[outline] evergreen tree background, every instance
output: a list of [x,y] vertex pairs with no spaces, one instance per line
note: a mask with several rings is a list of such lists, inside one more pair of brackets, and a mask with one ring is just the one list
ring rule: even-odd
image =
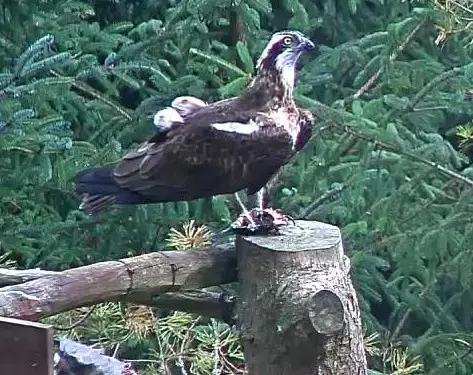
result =
[[[366,347],[372,374],[471,374],[473,370],[473,277],[473,215],[473,106],[466,93],[473,84],[473,33],[469,23],[473,17],[473,7],[468,2],[397,0],[170,0],[161,2],[126,0],[27,0],[19,2],[2,1],[0,22],[0,249],[4,260],[14,261],[18,267],[41,267],[55,270],[177,246],[169,237],[170,229],[192,220],[215,231],[228,225],[238,212],[229,197],[120,209],[90,219],[77,209],[79,200],[73,196],[71,179],[79,169],[115,161],[154,132],[151,116],[178,95],[194,95],[210,102],[238,94],[254,73],[254,62],[273,30],[298,28],[320,44],[319,55],[307,58],[297,91],[298,102],[318,114],[316,135],[288,169],[273,193],[273,203],[298,218],[324,221],[340,226],[346,236],[366,334]],[[138,363],[145,373],[161,373],[165,368],[178,374],[242,373],[244,361],[235,334],[223,323],[178,312],[158,317],[150,309],[104,304],[95,311],[86,325],[67,334],[83,341],[98,342],[122,358],[147,359],[150,363]],[[58,324],[72,321],[84,311],[80,310],[51,319]]]

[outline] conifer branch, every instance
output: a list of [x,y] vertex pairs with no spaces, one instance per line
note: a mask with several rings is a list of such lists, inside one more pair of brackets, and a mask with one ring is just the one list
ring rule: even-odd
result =
[[[406,107],[405,112],[406,113],[413,111],[416,105],[429,93],[436,87],[438,86],[448,79],[461,74],[464,72],[465,66],[453,68],[435,77],[422,88],[409,102]],[[400,110],[396,108],[393,108],[387,112],[384,119],[384,123],[387,123],[394,116],[399,113]]]
[[298,216],[298,219],[309,219],[314,212],[318,208],[323,204],[328,201],[329,201],[334,197],[340,194],[344,190],[351,186],[348,184],[341,184],[329,190],[328,190],[321,196],[306,207],[301,210]]
[[410,101],[408,105],[408,109],[412,110],[428,93],[432,91],[432,89],[439,85],[449,78],[462,74],[464,71],[464,66],[460,66],[462,67],[457,67],[447,71],[435,77],[422,88]]
[[[427,18],[425,18],[420,22],[416,26],[407,36],[405,40],[401,44],[389,57],[389,63],[394,62],[397,58],[405,49],[409,43],[414,37],[419,30],[424,26],[427,21]],[[382,65],[374,75],[368,79],[368,80],[353,96],[353,97],[348,99],[348,101],[352,101],[353,99],[357,99],[371,89],[375,84],[381,75],[384,71],[384,66]]]
[[[115,110],[119,113],[129,121],[132,121],[132,116],[123,108],[109,99],[104,96],[96,90],[84,83],[74,80],[72,84],[73,87],[95,98],[96,99],[101,101]],[[62,77],[64,76],[52,69],[51,68],[50,73],[57,77]]]
[[368,135],[360,132],[349,126],[346,126],[332,122],[331,127],[343,132],[347,133],[359,139],[367,141],[373,143],[377,147],[382,149],[386,151],[393,152],[413,161],[422,163],[435,169],[440,172],[449,177],[460,181],[470,186],[473,186],[473,181],[467,177],[440,165],[440,164],[431,161],[418,156],[412,152],[399,150],[398,148],[393,145],[383,142],[379,141],[375,138]]

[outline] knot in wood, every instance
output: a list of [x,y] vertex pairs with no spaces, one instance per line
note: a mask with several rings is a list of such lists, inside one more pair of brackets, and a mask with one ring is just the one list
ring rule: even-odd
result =
[[331,336],[334,335],[342,330],[344,326],[345,311],[341,299],[334,293],[329,290],[323,289],[313,295],[310,299],[307,305],[310,322],[317,333],[327,336]]

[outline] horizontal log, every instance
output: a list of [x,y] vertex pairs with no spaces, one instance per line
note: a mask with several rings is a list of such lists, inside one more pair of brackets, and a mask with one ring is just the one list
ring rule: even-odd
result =
[[11,269],[4,269],[0,268],[0,287],[19,284],[29,281],[34,280],[39,278],[56,274],[58,272],[52,271],[47,271],[36,268],[34,269],[21,270]]
[[[173,291],[173,296],[162,300],[166,307],[179,310],[179,305],[184,308],[189,305],[189,296],[185,295],[180,299],[176,292],[192,289],[201,288],[233,282],[237,280],[235,250],[231,247],[208,247],[189,251],[162,251],[124,259],[103,262],[54,273],[36,270],[34,274],[26,271],[18,271],[16,279],[12,277],[12,272],[2,273],[9,276],[8,282],[21,281],[23,277],[37,278],[18,285],[10,285],[0,289],[0,316],[18,318],[28,320],[36,320],[76,308],[104,302],[130,300],[135,302],[148,300],[159,306],[159,299],[144,299],[144,295],[154,297]],[[196,301],[194,296],[193,308],[198,311]],[[209,297],[201,294],[201,299],[209,301]],[[228,308],[228,303],[224,303],[222,308]],[[217,314],[214,303],[213,314]]]

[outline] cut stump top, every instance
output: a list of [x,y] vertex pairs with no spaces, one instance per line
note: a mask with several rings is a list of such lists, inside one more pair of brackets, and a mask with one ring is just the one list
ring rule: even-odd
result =
[[296,220],[294,225],[291,223],[286,226],[280,227],[280,233],[276,235],[267,235],[243,236],[245,242],[250,243],[265,249],[274,251],[293,252],[324,250],[334,249],[341,241],[341,236],[339,228],[335,226],[321,222],[313,221]]

